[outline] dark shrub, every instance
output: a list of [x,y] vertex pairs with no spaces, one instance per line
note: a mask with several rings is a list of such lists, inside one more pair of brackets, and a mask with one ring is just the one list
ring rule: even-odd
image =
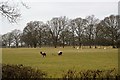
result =
[[2,79],[10,78],[13,79],[20,79],[24,78],[22,79],[27,78],[28,79],[33,78],[31,79],[40,78],[45,78],[47,76],[46,73],[41,71],[42,70],[34,69],[28,66],[18,65],[9,65],[3,64],[2,67]]
[[[118,75],[116,69],[112,69],[110,70],[90,70],[77,72],[76,70],[68,70],[66,74],[65,72],[63,75],[63,79],[71,79],[69,80],[74,79],[82,79],[86,80],[91,79],[89,80],[97,79],[104,80],[102,79],[112,80],[110,79],[118,80],[120,79]],[[119,79],[118,79],[118,78],[119,78]]]

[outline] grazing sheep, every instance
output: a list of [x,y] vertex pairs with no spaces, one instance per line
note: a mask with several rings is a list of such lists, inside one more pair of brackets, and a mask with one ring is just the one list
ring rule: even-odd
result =
[[62,55],[62,51],[60,51],[59,50],[58,55]]
[[40,54],[44,57],[46,57],[46,53],[44,52],[40,52]]
[[98,46],[98,49],[100,49],[100,46]]
[[106,49],[106,47],[103,48]]
[[76,48],[79,49],[79,47]]

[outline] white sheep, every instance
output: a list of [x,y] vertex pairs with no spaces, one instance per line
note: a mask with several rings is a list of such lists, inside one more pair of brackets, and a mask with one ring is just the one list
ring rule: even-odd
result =
[[62,51],[58,51],[58,55],[62,55],[63,52]]

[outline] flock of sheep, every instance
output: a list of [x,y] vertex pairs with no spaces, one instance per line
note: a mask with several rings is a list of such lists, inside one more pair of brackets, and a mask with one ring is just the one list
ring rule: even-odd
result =
[[[46,57],[46,53],[44,52],[40,52],[40,54],[44,57]],[[58,51],[58,54],[59,56],[62,55],[63,52],[62,51]]]
[[[40,54],[44,57],[46,57],[46,53],[44,52],[40,52]],[[58,56],[62,55],[64,53],[62,51],[58,51]],[[107,49],[105,46],[103,49]],[[79,47],[76,48],[79,49]],[[98,48],[100,48],[99,46]]]

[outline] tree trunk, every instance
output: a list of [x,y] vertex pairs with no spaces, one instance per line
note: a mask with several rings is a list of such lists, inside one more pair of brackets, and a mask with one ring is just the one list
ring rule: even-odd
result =
[[89,47],[90,48],[92,48],[91,43]]
[[18,48],[18,43],[16,43],[16,47]]
[[116,48],[114,44],[112,47],[115,48]]
[[[11,42],[9,39],[9,47],[10,49]],[[7,44],[7,42],[5,43]],[[5,46],[7,47],[7,45]]]
[[56,49],[57,47],[57,37],[55,37],[55,40],[54,45]]
[[39,47],[41,48],[41,39],[40,37]]
[[73,48],[75,48],[74,43],[74,37],[72,40],[72,44]]
[[115,43],[113,38],[112,40],[112,47],[115,48],[116,48]]
[[81,40],[79,35],[79,48],[81,48]]
[[89,39],[90,45],[89,43],[89,48],[92,48],[91,43],[91,39]]
[[34,48],[38,47],[37,46],[36,42],[35,44],[34,42]]
[[64,49],[64,44],[65,40],[64,39],[64,35],[63,38],[63,47]]
[[73,40],[72,43],[74,49],[75,47],[75,41],[73,36]]
[[89,35],[89,39],[90,45],[89,43],[89,48],[92,48],[91,43],[92,43],[91,40],[91,34]]
[[95,50],[97,47],[95,43],[95,45]]
[[41,43],[39,43],[39,48],[41,48]]
[[[10,42],[9,44],[9,49],[10,47]],[[7,45],[6,44],[6,46],[7,46]]]

